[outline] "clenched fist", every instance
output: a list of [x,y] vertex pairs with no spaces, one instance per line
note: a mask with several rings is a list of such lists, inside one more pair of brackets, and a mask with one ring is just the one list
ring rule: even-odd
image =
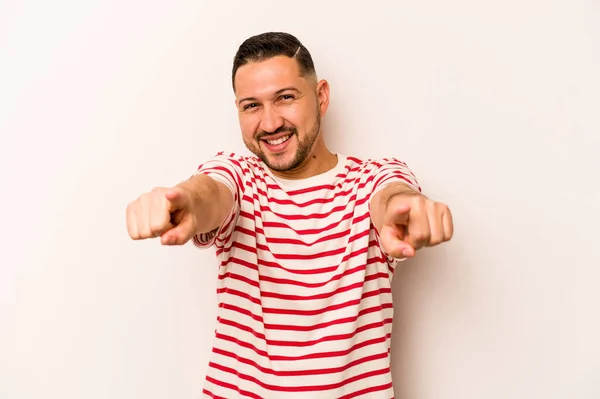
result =
[[127,229],[131,238],[135,240],[160,237],[162,245],[183,245],[197,232],[197,221],[193,209],[192,194],[182,186],[173,188],[156,188],[149,192],[142,195],[136,200],[129,204],[126,211]]

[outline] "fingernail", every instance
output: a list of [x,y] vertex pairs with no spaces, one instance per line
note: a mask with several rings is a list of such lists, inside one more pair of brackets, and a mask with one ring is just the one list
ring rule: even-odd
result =
[[411,256],[410,250],[408,249],[404,249],[402,253],[403,255],[403,256],[407,257]]

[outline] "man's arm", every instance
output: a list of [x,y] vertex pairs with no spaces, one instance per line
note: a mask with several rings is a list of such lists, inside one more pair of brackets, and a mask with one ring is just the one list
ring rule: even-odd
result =
[[159,237],[163,245],[183,245],[196,234],[209,232],[219,227],[233,208],[233,195],[227,186],[204,174],[197,174],[172,188],[156,188],[149,192],[142,195],[137,199],[129,204],[126,211],[127,227],[130,237],[135,240]]
[[189,192],[192,208],[197,224],[195,234],[207,233],[219,228],[230,213],[233,206],[233,195],[228,187],[224,184],[204,174],[197,174],[186,181],[181,183],[177,186]]
[[415,255],[415,251],[425,246],[434,246],[451,239],[453,232],[453,225],[451,212],[445,204],[431,200],[412,188],[407,184],[400,182],[395,182],[388,185],[374,194],[370,205],[371,219],[380,236],[383,249],[391,256],[395,258],[411,257]]

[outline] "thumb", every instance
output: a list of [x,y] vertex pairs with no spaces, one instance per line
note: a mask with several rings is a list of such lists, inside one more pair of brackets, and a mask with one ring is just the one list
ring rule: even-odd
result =
[[167,231],[161,235],[161,244],[166,245],[182,245],[188,242],[193,236],[195,232],[193,221],[191,215],[186,215],[176,226]]

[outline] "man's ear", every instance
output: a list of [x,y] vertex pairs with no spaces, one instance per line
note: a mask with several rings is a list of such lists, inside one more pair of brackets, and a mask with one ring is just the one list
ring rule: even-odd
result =
[[318,104],[321,114],[321,116],[324,116],[328,108],[330,96],[330,88],[329,84],[326,80],[322,79],[317,84],[316,92],[317,96]]

